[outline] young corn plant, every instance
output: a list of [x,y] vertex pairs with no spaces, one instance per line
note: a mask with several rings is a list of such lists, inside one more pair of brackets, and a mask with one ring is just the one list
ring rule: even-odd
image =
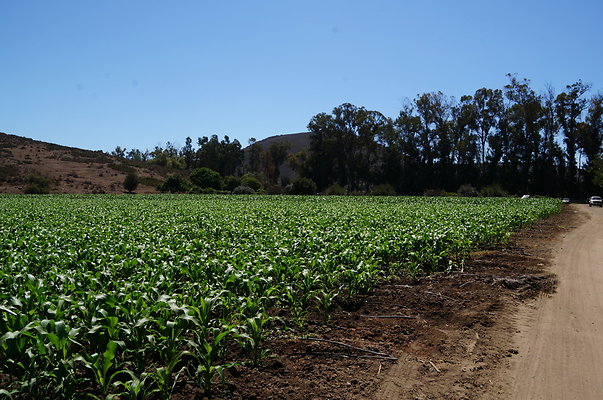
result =
[[96,353],[91,355],[85,354],[77,359],[78,361],[82,361],[86,367],[92,371],[94,379],[100,390],[101,396],[89,394],[89,396],[98,400],[109,400],[117,397],[117,394],[111,394],[112,383],[116,376],[124,372],[120,370],[113,372],[112,371],[113,366],[114,368],[118,345],[115,341],[109,341],[107,344],[106,349],[102,354]]
[[128,375],[130,379],[125,381],[117,381],[113,383],[113,387],[114,387],[120,400],[146,400],[154,394],[160,391],[160,389],[153,386],[152,374],[144,373],[138,375],[131,371],[124,371],[124,373]]
[[250,358],[251,365],[255,367],[259,365],[263,359],[267,357],[270,353],[262,346],[266,336],[266,326],[271,319],[265,313],[261,313],[252,318],[248,318],[245,322],[244,330],[246,332],[238,334],[239,343]]
[[177,372],[176,369],[186,352],[180,352],[173,355],[173,358],[168,362],[166,366],[157,368],[153,374],[151,375],[157,386],[157,392],[159,393],[161,400],[169,400],[173,393],[180,374],[187,368],[183,366]]
[[318,291],[315,297],[316,299],[318,308],[321,312],[325,323],[330,323],[332,319],[334,312],[336,308],[336,300],[339,295],[339,291],[335,289],[328,290],[322,289]]
[[196,342],[192,342],[193,354],[198,363],[194,375],[199,386],[203,389],[205,394],[208,395],[212,392],[212,388],[218,377],[222,382],[224,379],[224,372],[226,368],[232,366],[232,364],[219,364],[220,359],[220,355],[226,345],[227,338],[234,333],[233,327],[225,327],[221,329],[217,328],[212,328],[209,337],[206,339],[198,337]]
[[307,314],[308,314],[308,306],[306,296],[298,296],[294,288],[288,285],[285,289],[285,296],[288,307],[293,321],[296,326],[299,330],[303,330],[305,326]]

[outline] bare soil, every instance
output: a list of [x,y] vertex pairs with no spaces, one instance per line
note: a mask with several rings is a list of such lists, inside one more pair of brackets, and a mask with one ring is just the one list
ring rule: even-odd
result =
[[555,295],[535,299],[521,307],[516,323],[518,330],[515,336],[519,353],[508,371],[501,370],[499,376],[501,382],[508,381],[508,387],[505,399],[576,399],[593,400],[603,398],[603,294],[603,236],[600,231],[603,224],[603,210],[599,207],[590,208],[584,205],[571,205],[570,209],[580,221],[579,227],[566,234],[555,250],[551,271],[557,275],[559,282]]
[[[370,295],[359,298],[335,312],[331,321],[326,323],[323,315],[311,314],[304,329],[287,331],[271,338],[266,345],[274,354],[259,367],[238,366],[227,371],[226,384],[218,387],[213,398],[226,399],[503,399],[509,391],[508,370],[520,351],[515,341],[516,322],[515,315],[521,305],[555,291],[556,278],[549,270],[552,251],[560,236],[580,224],[580,219],[570,206],[562,214],[553,216],[513,235],[508,244],[487,247],[475,252],[462,270],[412,279],[406,278],[387,282],[374,289]],[[202,398],[200,391],[183,381],[176,388],[176,399]]]

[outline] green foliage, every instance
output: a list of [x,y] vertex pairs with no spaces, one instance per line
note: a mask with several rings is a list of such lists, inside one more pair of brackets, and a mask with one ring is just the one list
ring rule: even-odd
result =
[[187,191],[189,185],[187,181],[181,176],[177,174],[174,174],[167,177],[164,182],[157,187],[159,191],[163,192],[178,193],[182,193]]
[[136,173],[136,169],[133,167],[129,165],[122,163],[117,164],[115,163],[111,163],[107,165],[109,166],[108,167],[117,171],[128,174],[132,173]]
[[469,197],[474,197],[478,195],[478,192],[476,188],[469,184],[464,184],[462,185],[461,185],[457,191],[457,192],[460,196]]
[[232,192],[236,187],[241,185],[241,179],[240,177],[229,175],[231,176],[228,176],[224,177],[223,182],[224,189],[228,191]]
[[593,177],[593,183],[596,187],[601,188],[603,188],[603,158],[601,157],[596,157],[592,162],[590,171]]
[[377,196],[392,196],[396,194],[395,188],[390,184],[386,183],[374,186],[371,191],[371,194]]
[[341,185],[337,184],[333,184],[326,189],[324,193],[326,195],[344,195],[346,194],[346,190]]
[[28,182],[30,183],[25,187],[24,192],[26,194],[48,194],[50,190],[50,186],[52,182],[50,179],[36,174],[30,175]]
[[[195,382],[208,395],[223,381],[225,369],[237,362],[259,365],[269,353],[266,342],[273,311],[286,316],[283,320],[290,329],[303,330],[309,310],[317,306],[328,321],[341,302],[353,302],[355,296],[366,294],[384,276],[448,270],[461,263],[474,246],[506,240],[510,232],[560,209],[558,199],[472,198],[280,196],[154,195],[44,196],[0,195],[0,372],[0,397],[14,392],[20,398],[171,398],[179,381]],[[239,345],[245,354],[236,355]]]
[[436,197],[445,196],[446,192],[441,189],[437,188],[433,188],[431,189],[427,189],[423,192],[423,196],[430,197]]
[[291,192],[289,193],[296,195],[312,195],[316,194],[317,190],[317,186],[311,179],[303,177],[297,177],[292,183]]
[[241,186],[246,186],[251,188],[256,192],[260,191],[263,187],[262,183],[253,175],[249,174],[245,174],[241,179],[240,187]]
[[123,183],[125,190],[131,193],[132,192],[137,188],[139,183],[139,179],[137,174],[133,172],[127,174],[125,178]]
[[198,168],[193,171],[190,176],[190,179],[193,184],[203,189],[207,188],[211,188],[217,190],[221,189],[221,179],[220,174],[210,169],[211,168],[201,167],[203,168]]
[[232,194],[237,195],[248,195],[255,194],[255,190],[250,187],[246,186],[238,186],[233,190]]
[[487,197],[504,197],[508,196],[508,193],[504,190],[500,184],[497,183],[483,187],[480,191],[480,196]]

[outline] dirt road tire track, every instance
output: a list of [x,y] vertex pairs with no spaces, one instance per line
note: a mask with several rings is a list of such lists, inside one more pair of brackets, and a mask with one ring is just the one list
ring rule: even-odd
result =
[[501,398],[522,400],[551,399],[603,399],[603,210],[582,205],[570,205],[583,222],[563,238],[554,257],[551,271],[557,275],[558,285],[556,293],[542,298],[523,307],[517,318],[518,332],[516,338],[519,354],[514,358],[509,371],[501,371],[509,380],[509,394]]

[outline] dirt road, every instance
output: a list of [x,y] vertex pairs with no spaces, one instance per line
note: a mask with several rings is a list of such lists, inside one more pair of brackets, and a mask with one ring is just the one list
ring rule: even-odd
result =
[[523,308],[518,317],[517,345],[519,352],[511,364],[509,394],[503,398],[520,399],[603,399],[603,209],[596,207],[590,208],[584,205],[570,205],[583,221],[578,228],[567,233],[561,242],[552,264],[552,272],[557,275],[558,285],[556,294],[542,298]]

